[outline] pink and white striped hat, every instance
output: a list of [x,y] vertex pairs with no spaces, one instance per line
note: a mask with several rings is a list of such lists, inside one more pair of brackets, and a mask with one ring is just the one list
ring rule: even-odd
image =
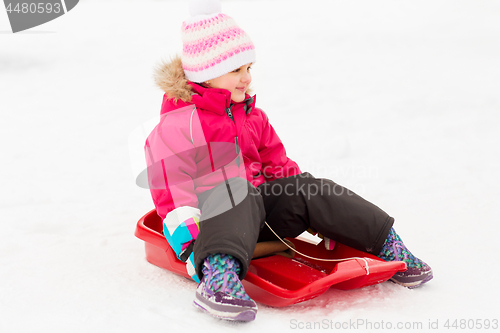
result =
[[236,23],[231,17],[221,13],[221,3],[217,0],[191,0],[189,7],[191,18],[182,23],[182,33],[183,49],[181,58],[186,78],[190,81],[200,83],[221,76],[249,63],[254,63],[256,58],[254,45],[248,36]]

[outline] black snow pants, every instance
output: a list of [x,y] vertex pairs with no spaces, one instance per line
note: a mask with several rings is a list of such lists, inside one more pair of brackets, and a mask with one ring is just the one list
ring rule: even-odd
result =
[[223,253],[236,257],[241,263],[240,279],[245,276],[257,242],[272,240],[276,240],[276,236],[265,226],[264,221],[281,237],[295,237],[310,228],[331,239],[359,250],[377,255],[380,251],[387,236],[395,220],[378,207],[349,190],[327,179],[315,178],[307,172],[294,176],[275,180],[262,184],[256,188],[243,178],[232,178],[199,196],[199,206],[201,210],[200,231],[194,246],[195,267],[198,277],[202,278],[201,270],[204,259],[210,254]]

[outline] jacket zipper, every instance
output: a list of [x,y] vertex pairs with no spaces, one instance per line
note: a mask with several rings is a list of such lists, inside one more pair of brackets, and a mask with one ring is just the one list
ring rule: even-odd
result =
[[[235,138],[235,142],[236,152],[237,157],[236,162],[238,166],[240,165],[239,156],[240,149],[239,144],[238,137],[236,134]],[[235,125],[235,121],[232,113],[231,110],[232,104],[230,107],[226,107],[225,109],[228,116],[233,122]]]

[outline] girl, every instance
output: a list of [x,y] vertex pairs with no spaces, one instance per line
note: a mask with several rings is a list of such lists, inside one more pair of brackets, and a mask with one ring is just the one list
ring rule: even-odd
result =
[[256,317],[257,305],[246,293],[240,282],[245,276],[257,242],[275,240],[271,230],[263,226],[265,220],[280,237],[296,237],[309,228],[324,235],[326,247],[331,247],[337,241],[357,249],[374,254],[387,261],[400,260],[406,262],[408,270],[393,276],[392,281],[408,287],[417,287],[433,278],[431,268],[410,253],[392,227],[394,219],[376,206],[330,180],[316,178],[300,169],[287,155],[284,147],[264,112],[255,106],[256,98],[249,95],[250,71],[255,59],[255,49],[251,40],[232,18],[222,13],[218,0],[199,0],[190,2],[191,18],[182,24],[183,55],[160,66],[156,72],[155,81],[165,92],[161,112],[161,120],[148,137],[145,148],[148,168],[148,181],[157,212],[163,220],[165,237],[179,258],[186,263],[189,274],[199,283],[194,302],[196,306],[217,317],[231,320],[250,321]]

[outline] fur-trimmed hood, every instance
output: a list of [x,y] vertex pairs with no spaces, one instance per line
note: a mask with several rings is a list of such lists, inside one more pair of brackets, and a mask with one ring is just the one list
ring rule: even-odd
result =
[[[186,103],[192,103],[192,95],[196,93],[191,84],[187,79],[184,72],[181,59],[179,56],[175,56],[170,62],[163,61],[157,65],[154,71],[154,79],[157,86],[165,92],[167,98],[171,100],[176,104],[179,99]],[[249,88],[246,93],[248,96],[252,93],[251,88]]]
[[187,103],[191,102],[191,98],[193,93],[192,87],[188,83],[182,65],[181,58],[177,56],[170,60],[170,62],[163,61],[154,69],[154,78],[155,82],[165,93],[168,99],[172,99],[176,103],[179,99]]

